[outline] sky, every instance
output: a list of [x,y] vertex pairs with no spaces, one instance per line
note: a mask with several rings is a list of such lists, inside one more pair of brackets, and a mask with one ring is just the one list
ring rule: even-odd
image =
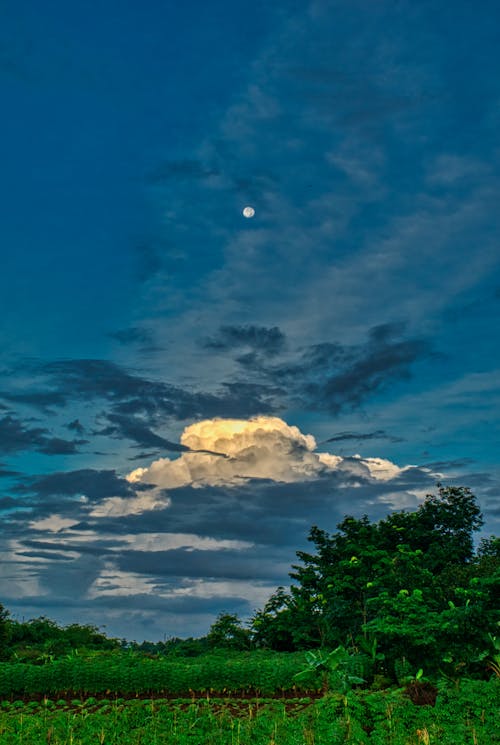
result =
[[0,368],[0,602],[19,620],[45,615],[61,624],[89,623],[111,635],[139,641],[203,635],[222,611],[248,619],[287,577],[314,524],[332,533],[346,514],[378,520],[393,510],[414,510],[438,483],[471,487],[484,513],[483,535],[500,534],[500,348],[497,340],[500,317],[500,9],[497,3],[457,0],[258,0],[250,5],[239,0],[64,2],[60,0],[0,0],[1,175]]

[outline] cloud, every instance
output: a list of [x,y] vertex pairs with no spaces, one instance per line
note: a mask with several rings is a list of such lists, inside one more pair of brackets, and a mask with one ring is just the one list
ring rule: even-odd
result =
[[371,395],[397,380],[411,378],[410,367],[416,360],[429,356],[430,350],[428,342],[422,339],[405,339],[397,338],[401,332],[399,325],[387,324],[372,328],[369,333],[369,339],[364,346],[339,349],[337,346],[327,348],[321,347],[312,350],[311,361],[312,380],[303,387],[305,394],[315,408],[325,407],[332,413],[337,413],[344,407],[356,408]]
[[7,400],[17,403],[35,407],[46,413],[50,413],[51,409],[65,405],[66,400],[63,393],[52,389],[51,391],[36,391],[15,393],[5,392],[0,393],[0,396]]
[[46,436],[47,430],[43,428],[29,428],[24,423],[10,415],[8,415],[0,419],[0,447],[4,453],[11,453],[43,445],[46,441]]
[[182,420],[229,414],[247,416],[272,409],[271,399],[276,390],[269,383],[238,386],[230,382],[222,384],[219,391],[214,393],[187,389],[158,380],[149,379],[131,372],[116,363],[98,359],[52,361],[41,366],[40,371],[51,378],[65,399],[101,399],[109,401],[114,413],[124,415],[145,414],[153,418],[159,416]]
[[5,468],[4,469],[3,464],[0,463],[0,478],[8,478],[13,476],[20,475],[19,472],[11,469]]
[[16,487],[19,491],[35,494],[43,498],[60,495],[70,496],[83,495],[91,501],[98,501],[111,495],[125,497],[134,495],[134,491],[127,480],[119,477],[114,470],[80,469],[75,471],[57,472],[47,475],[24,478],[22,486]]
[[50,437],[48,429],[39,427],[30,427],[17,418],[11,415],[6,415],[0,421],[0,448],[4,453],[9,454],[27,450],[35,450],[46,455],[64,455],[78,453],[77,445],[85,444],[87,440],[67,440],[57,437]]
[[[156,430],[169,420],[184,421],[215,418],[247,418],[252,416],[278,414],[292,407],[327,412],[334,415],[357,408],[396,381],[410,378],[413,364],[432,355],[427,339],[406,336],[404,323],[377,325],[369,329],[366,341],[355,344],[343,344],[338,341],[324,341],[294,349],[280,328],[254,324],[221,326],[217,332],[203,342],[204,355],[197,354],[213,372],[203,380],[175,385],[163,379],[141,374],[115,362],[101,359],[73,359],[33,364],[32,376],[44,378],[48,390],[31,394],[18,391],[6,394],[28,405],[62,407],[86,405],[85,417],[89,415],[88,402],[105,401],[109,409],[99,415],[106,420],[105,426],[94,430],[92,434],[131,440],[136,446],[181,452],[183,448]],[[4,437],[9,452],[14,448],[37,449],[46,454],[72,455],[86,440],[68,440],[43,428],[30,428],[7,413],[0,423],[0,443]],[[81,435],[85,428],[77,416],[67,428]],[[207,390],[207,380],[218,380]],[[81,409],[74,408],[74,413],[80,415]]]
[[205,341],[204,345],[207,349],[211,349],[224,351],[240,347],[249,347],[255,351],[262,352],[268,355],[275,355],[283,350],[285,343],[285,336],[280,329],[276,326],[270,328],[252,325],[245,326],[221,326],[218,333],[213,337]]
[[147,552],[133,551],[123,552],[118,562],[119,568],[123,571],[131,571],[142,574],[147,574],[157,577],[172,577],[240,580],[251,581],[258,577],[260,581],[278,581],[288,569],[287,563],[274,561],[263,550],[260,556],[258,549],[246,550],[235,550],[223,549],[199,551],[185,548],[179,548],[166,551],[153,551]]
[[68,430],[74,431],[78,434],[82,434],[85,432],[85,428],[78,419],[75,419],[67,424],[66,426]]
[[121,438],[123,437],[134,440],[139,446],[148,447],[152,447],[173,452],[200,452],[218,456],[224,455],[207,449],[193,450],[186,445],[173,442],[166,439],[158,435],[151,431],[144,422],[134,417],[118,414],[109,414],[107,417],[111,425],[98,433],[105,435],[115,434]]
[[79,453],[78,446],[89,443],[89,440],[81,439],[70,441],[57,437],[50,437],[52,438],[47,438],[43,445],[39,448],[39,452],[49,455],[69,455]]
[[320,445],[333,442],[354,441],[358,442],[372,440],[379,440],[384,439],[389,440],[392,442],[402,442],[402,438],[396,437],[389,435],[384,430],[376,430],[378,431],[367,433],[360,433],[342,432],[327,439],[318,444]]
[[[153,462],[149,467],[135,469],[126,477],[130,483],[146,482],[162,489],[175,489],[189,485],[203,486],[236,485],[251,479],[266,479],[278,482],[302,482],[318,478],[330,471],[345,471],[358,474],[368,479],[383,480],[393,478],[401,472],[400,468],[382,459],[362,459],[357,456],[350,460],[326,453],[315,453],[316,443],[313,435],[303,435],[297,427],[286,424],[282,419],[275,417],[258,416],[249,420],[221,419],[205,420],[186,427],[181,437],[181,443],[192,451],[174,460],[163,458]],[[195,451],[205,452],[215,450],[226,455],[226,459],[215,458]]]
[[348,345],[337,342],[322,342],[307,346],[300,354],[289,354],[287,360],[273,363],[252,354],[240,356],[237,360],[240,365],[275,384],[279,390],[288,392],[283,397],[304,407],[324,411],[337,415],[343,410],[357,408],[373,395],[386,389],[389,384],[398,380],[411,378],[411,364],[432,355],[430,342],[422,338],[404,338],[405,323],[391,323],[374,326],[368,330],[367,339],[364,343]]
[[137,515],[147,511],[162,510],[170,506],[171,502],[170,498],[160,492],[152,491],[137,494],[135,498],[119,497],[115,496],[106,498],[93,508],[89,514],[91,518],[123,517],[131,515]]

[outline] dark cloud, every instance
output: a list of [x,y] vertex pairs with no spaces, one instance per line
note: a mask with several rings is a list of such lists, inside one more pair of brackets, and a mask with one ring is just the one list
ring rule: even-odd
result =
[[99,434],[114,435],[127,438],[132,440],[142,447],[155,447],[160,450],[164,450],[172,452],[197,452],[226,457],[224,454],[208,450],[194,450],[180,443],[170,441],[154,433],[145,423],[134,417],[118,414],[109,414],[107,419],[111,422],[110,426],[101,431]]
[[34,391],[27,393],[13,393],[5,392],[0,394],[4,399],[16,403],[28,405],[37,408],[46,413],[49,413],[51,408],[63,406],[66,402],[63,392],[57,391]]
[[474,460],[470,458],[462,458],[458,459],[444,460],[428,462],[421,464],[421,467],[430,469],[433,471],[446,471],[461,468],[467,467],[474,463]]
[[38,447],[45,442],[47,430],[43,428],[30,428],[19,420],[9,415],[0,419],[0,449],[5,453],[12,453],[36,447]]
[[431,355],[430,343],[424,339],[402,337],[404,323],[378,325],[369,331],[367,340],[364,344],[348,346],[335,342],[324,342],[310,346],[303,351],[297,361],[271,365],[257,357],[249,355],[238,360],[251,369],[255,372],[272,380],[277,385],[289,392],[289,399],[303,406],[337,415],[344,409],[357,408],[369,397],[386,388],[390,383],[411,377],[411,365],[417,361]]
[[[122,542],[118,540],[113,540],[91,537],[90,534],[88,540],[82,539],[79,541],[73,539],[69,542],[65,543],[65,537],[59,536],[57,550],[65,555],[77,552],[83,554],[88,554],[96,556],[102,556],[112,554],[115,548],[122,546]],[[22,544],[33,551],[33,555],[37,555],[38,550],[41,556],[43,552],[54,551],[54,543],[47,541],[26,538]],[[81,526],[73,526],[74,530],[82,530]]]
[[0,463],[0,478],[6,478],[15,476],[19,475],[19,472],[8,468],[3,467],[3,464]]
[[148,452],[141,452],[136,455],[130,456],[126,459],[131,462],[138,461],[142,461],[147,462],[147,465],[149,465],[152,458],[156,458],[158,454],[158,450]]
[[70,431],[74,431],[78,434],[82,434],[86,431],[84,427],[79,420],[80,419],[75,419],[67,424],[66,426]]
[[220,579],[251,581],[258,577],[259,581],[279,580],[287,570],[287,565],[276,560],[276,556],[268,556],[267,546],[259,557],[258,549],[246,550],[198,550],[190,548],[180,548],[167,551],[130,551],[122,552],[118,561],[119,568],[124,571],[149,574],[153,576],[165,576],[189,578]]
[[220,407],[218,415],[214,412],[214,416],[247,418],[257,414],[270,414],[278,412],[283,408],[281,401],[283,394],[283,390],[272,384],[266,384],[241,382],[223,383],[223,389],[226,393],[220,396]]
[[[222,606],[225,611],[249,614],[252,610],[247,598],[229,595],[223,597],[197,597],[193,594],[162,597],[160,594],[133,594],[134,607],[140,607],[142,611],[151,611],[165,613],[171,615],[187,614],[188,615],[211,612],[215,614],[219,612]],[[107,594],[103,597],[97,597],[90,602],[95,608],[123,609],[130,613],[131,597]]]
[[79,453],[78,446],[88,443],[90,441],[83,439],[70,441],[55,437],[48,438],[43,446],[39,448],[39,452],[49,455],[69,455]]
[[150,381],[131,374],[126,371],[117,364],[109,361],[96,359],[76,359],[74,360],[64,360],[48,363],[42,366],[41,371],[51,377],[61,391],[68,395],[90,397],[98,396],[112,400],[119,400],[134,397],[143,397],[160,398],[165,388],[164,384]]
[[19,501],[11,497],[2,497],[0,500],[0,510],[5,510],[16,509],[19,505]]
[[276,326],[272,327],[266,327],[250,325],[244,326],[221,326],[217,334],[213,337],[204,341],[203,344],[204,348],[225,351],[244,346],[269,355],[274,355],[283,351],[286,342],[286,338],[282,331]]
[[93,556],[86,554],[73,559],[68,562],[58,562],[57,571],[52,571],[52,567],[49,565],[39,571],[39,580],[41,585],[49,590],[51,594],[64,598],[73,597],[75,593],[75,587],[78,587],[79,594],[84,595],[99,576],[103,567],[103,559],[97,556]]
[[[51,390],[29,396],[29,402],[42,406],[66,404],[71,400],[105,399],[111,405],[110,414],[116,417],[107,433],[122,434],[143,447],[157,447],[180,451],[177,446],[150,430],[169,418],[181,420],[221,417],[249,417],[254,415],[279,413],[291,404],[304,406],[336,415],[345,408],[355,408],[393,382],[410,377],[413,363],[430,355],[430,345],[426,340],[418,338],[404,338],[404,324],[387,324],[371,328],[366,343],[351,346],[333,342],[324,342],[310,346],[294,356],[289,353],[286,363],[278,358],[285,350],[286,338],[278,327],[249,326],[223,326],[214,337],[204,342],[205,350],[231,353],[234,349],[248,350],[237,358],[246,375],[220,382],[219,391],[210,393],[148,378],[108,360],[96,359],[79,359],[54,361],[39,366],[37,372],[50,380]],[[40,438],[46,452],[76,452],[77,441],[65,445],[47,442],[45,430],[18,431],[12,442]],[[123,337],[139,339],[141,332],[132,330]],[[147,419],[143,423],[130,417]],[[80,431],[76,423],[73,430]]]
[[148,329],[140,327],[129,327],[131,328],[124,329],[109,333],[108,336],[116,340],[122,345],[141,344],[152,344],[152,332]]
[[71,559],[68,555],[63,553],[59,553],[53,550],[48,550],[46,551],[19,551],[17,555],[29,558],[38,558],[46,560],[55,561],[70,561]]
[[348,350],[344,364],[338,369],[323,371],[319,369],[317,378],[305,386],[306,396],[315,407],[323,407],[335,415],[345,407],[356,408],[370,396],[397,380],[411,378],[410,368],[412,363],[424,356],[428,356],[430,351],[428,343],[420,339],[392,339],[388,327],[378,327],[372,330],[368,342],[364,347]]
[[369,433],[359,433],[341,432],[317,444],[320,445],[333,442],[352,441],[350,440],[358,441],[379,440],[384,439],[394,443],[403,441],[402,438],[396,437],[389,435],[383,430],[379,430]]
[[8,415],[0,419],[0,449],[5,453],[14,453],[26,450],[35,450],[42,453],[50,455],[69,454],[78,452],[77,446],[87,441],[81,440],[70,441],[60,438],[50,437],[47,429],[39,427],[30,427],[20,420],[10,415]]
[[[204,348],[222,352],[230,352],[237,348],[246,347],[250,350],[240,355],[235,359],[245,371],[245,375],[251,374],[261,387],[266,380],[270,387],[267,392],[273,395],[267,400],[268,406],[262,413],[279,411],[281,406],[292,403],[337,415],[345,408],[357,408],[370,396],[386,389],[388,385],[396,381],[410,378],[412,364],[431,355],[431,347],[427,340],[419,338],[404,338],[405,324],[395,323],[376,326],[369,330],[367,340],[364,344],[348,345],[328,341],[309,346],[294,356],[289,354],[286,361],[269,362],[269,356],[278,356],[284,351],[285,337],[278,327],[234,326],[222,327],[216,336],[204,341]],[[235,389],[244,384],[238,378],[232,385]],[[385,434],[376,436],[392,439]],[[265,403],[259,395],[259,404]],[[351,439],[369,439],[361,437]]]
[[160,381],[154,381],[131,373],[115,363],[97,359],[59,361],[44,365],[42,371],[51,377],[67,398],[102,398],[112,403],[112,413],[122,415],[147,415],[153,423],[158,417],[162,421],[167,417],[182,420],[193,418],[209,418],[219,416],[233,416],[246,417],[275,409],[271,399],[275,389],[269,385],[227,383],[222,385],[219,394],[191,391]]
[[313,521],[331,531],[347,512],[359,517],[365,513],[375,519],[384,516],[390,508],[385,500],[388,493],[396,504],[399,493],[405,506],[412,502],[417,505],[416,498],[407,493],[410,488],[433,488],[435,479],[427,473],[413,468],[400,482],[374,482],[361,462],[357,459],[347,460],[345,469],[329,473],[313,481],[290,483],[280,483],[254,479],[240,486],[226,487],[184,487],[167,491],[172,503],[165,510],[132,515],[122,518],[109,518],[106,522],[107,531],[118,534],[126,529],[127,533],[142,532],[155,532],[160,524],[168,525],[168,531],[210,536],[221,540],[236,539],[286,549],[293,558],[293,548],[302,545]]
[[22,485],[17,486],[19,492],[34,493],[41,497],[60,495],[72,496],[78,494],[85,495],[90,501],[97,501],[110,496],[127,497],[133,496],[137,488],[147,488],[144,486],[135,484],[133,489],[131,484],[125,479],[119,477],[114,470],[81,469],[67,472],[56,472],[48,475],[25,478]]

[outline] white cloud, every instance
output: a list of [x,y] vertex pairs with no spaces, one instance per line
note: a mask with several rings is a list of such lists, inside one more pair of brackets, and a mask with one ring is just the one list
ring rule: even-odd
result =
[[29,522],[29,527],[34,530],[47,531],[53,533],[61,532],[70,527],[77,524],[77,520],[70,518],[65,518],[57,514],[52,514],[45,518]]
[[105,499],[96,506],[89,514],[92,517],[120,517],[140,514],[146,511],[164,509],[170,505],[170,499],[154,491],[150,490],[147,492],[140,492],[134,497],[122,498],[124,497],[110,497]]
[[[379,458],[362,458],[358,455],[346,459],[333,454],[315,452],[316,442],[312,435],[302,433],[297,427],[289,425],[278,417],[259,416],[248,420],[232,419],[214,419],[201,421],[186,427],[181,437],[181,443],[195,450],[210,450],[226,454],[226,458],[202,453],[185,453],[173,460],[162,458],[153,462],[149,467],[136,469],[126,476],[131,483],[149,483],[160,489],[172,489],[189,485],[194,486],[237,485],[249,479],[255,478],[287,483],[313,480],[329,472],[338,471],[357,475],[365,479],[377,481],[388,481],[396,477],[405,469],[387,460]],[[141,492],[137,499],[144,501],[145,494]]]
[[184,548],[188,550],[210,551],[217,550],[237,550],[250,548],[254,545],[252,542],[239,540],[221,540],[210,537],[184,533],[149,533],[127,534],[121,536],[121,540],[125,543],[130,544],[134,551],[163,551],[174,550],[180,548]]
[[127,572],[119,570],[113,562],[107,562],[105,566],[89,588],[86,594],[87,599],[94,599],[103,595],[122,596],[131,596],[139,594],[151,594],[152,590],[153,580],[145,575],[132,572]]

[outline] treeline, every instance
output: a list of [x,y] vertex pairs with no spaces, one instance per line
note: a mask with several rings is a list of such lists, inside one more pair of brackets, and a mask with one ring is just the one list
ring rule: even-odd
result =
[[245,626],[235,614],[221,613],[205,637],[194,639],[171,638],[162,642],[134,642],[106,637],[97,627],[74,624],[63,628],[45,617],[23,622],[12,620],[4,609],[0,615],[0,653],[3,660],[41,664],[67,655],[130,652],[151,657],[166,655],[192,657],[217,649],[241,651],[263,649],[285,652],[342,647],[363,662],[363,677],[378,678],[382,684],[413,675],[422,667],[427,675],[444,674],[451,678],[500,676],[500,537],[483,538],[475,548],[473,535],[484,523],[475,497],[467,487],[438,487],[436,495],[428,495],[416,512],[396,511],[376,523],[366,518],[345,517],[332,535],[314,525],[310,532],[311,552],[297,551],[298,562],[290,576],[293,581],[288,589],[280,587]]

